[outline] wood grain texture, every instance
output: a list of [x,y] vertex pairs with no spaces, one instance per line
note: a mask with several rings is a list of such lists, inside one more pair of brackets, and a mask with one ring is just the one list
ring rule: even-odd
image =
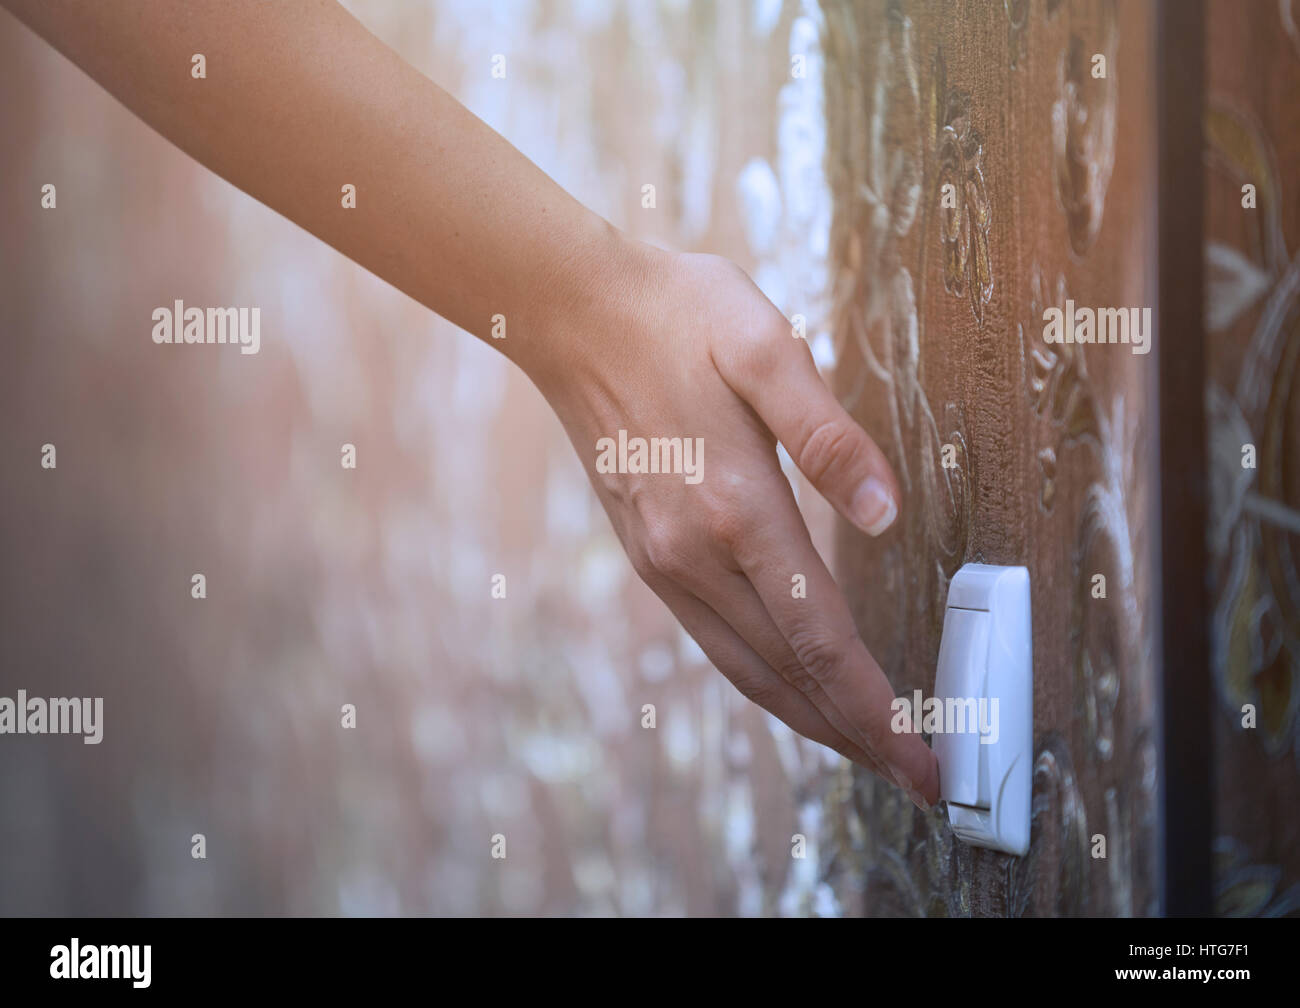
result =
[[[990,3],[884,2],[824,4],[829,178],[833,193],[834,329],[839,357],[835,381],[846,405],[888,452],[905,490],[900,520],[879,542],[841,527],[837,569],[864,636],[900,695],[917,687],[931,695],[948,582],[961,563],[1025,564],[1032,577],[1035,667],[1034,826],[1030,853],[1022,860],[956,843],[939,810],[924,814],[869,777],[846,771],[826,788],[837,832],[824,872],[846,911],[872,914],[1143,914],[1155,911],[1156,770],[1153,548],[1154,358],[1120,345],[1046,345],[1042,314],[1048,306],[1154,307],[1153,12],[1148,5],[1095,0]],[[1090,594],[1095,573],[1106,576],[1106,599]],[[1107,78],[1090,75],[1096,53],[1106,56]],[[1106,837],[1106,858],[1091,857],[1092,837]],[[952,184],[956,207],[941,205],[944,184]],[[941,463],[946,444],[957,466]]]

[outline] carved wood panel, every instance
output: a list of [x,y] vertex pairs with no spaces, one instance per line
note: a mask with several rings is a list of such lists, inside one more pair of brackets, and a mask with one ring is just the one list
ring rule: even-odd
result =
[[[1215,908],[1224,915],[1300,914],[1300,819],[1293,813],[1300,785],[1300,221],[1300,5],[1291,0],[1250,6],[1214,0],[1207,5],[1207,99],[1204,114],[1206,182],[1206,363],[1211,517],[1209,535],[1215,787]],[[1256,453],[1253,466],[1245,457],[1248,445]]]
[[[837,390],[850,410],[889,452],[905,492],[900,520],[879,542],[840,529],[837,569],[867,641],[900,695],[918,689],[931,696],[949,578],[965,562],[1027,565],[1032,575],[1035,674],[1033,831],[1030,853],[1023,860],[955,843],[939,810],[921,814],[891,789],[849,769],[829,784],[825,797],[838,830],[823,872],[847,911],[871,914],[1139,914],[1155,912],[1156,690],[1152,561],[1155,357],[1130,345],[1048,345],[1042,316],[1048,307],[1154,307],[1153,7],[1102,0],[1008,0],[998,3],[835,2],[823,3],[829,181],[834,201],[831,245]],[[1095,597],[1096,574],[1105,577],[1105,598]],[[1105,839],[1105,858],[1093,857],[1098,835]]]

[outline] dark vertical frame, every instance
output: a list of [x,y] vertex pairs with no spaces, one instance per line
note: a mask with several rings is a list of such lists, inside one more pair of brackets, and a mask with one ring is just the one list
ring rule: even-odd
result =
[[1157,93],[1156,97],[1158,242],[1157,319],[1158,342],[1161,677],[1160,870],[1161,907],[1165,914],[1178,916],[1211,914],[1212,769],[1206,533],[1208,506],[1204,331],[1202,118],[1206,75],[1203,0],[1158,0],[1156,35]]

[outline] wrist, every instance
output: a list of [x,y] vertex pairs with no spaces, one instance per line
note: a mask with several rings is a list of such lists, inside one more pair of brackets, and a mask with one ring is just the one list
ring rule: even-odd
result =
[[599,368],[607,344],[620,342],[629,332],[646,300],[651,279],[661,261],[671,254],[634,239],[595,214],[561,243],[563,247],[540,269],[531,299],[535,307],[527,332],[518,341],[505,340],[501,350],[527,374],[548,399],[559,389],[593,368]]

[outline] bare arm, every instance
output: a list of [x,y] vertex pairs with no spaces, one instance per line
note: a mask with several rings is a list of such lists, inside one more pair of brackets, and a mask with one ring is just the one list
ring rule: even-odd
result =
[[[494,313],[507,316],[511,338],[501,349],[517,353],[551,322],[539,316],[579,293],[566,288],[587,281],[615,234],[607,223],[578,203],[504,139],[376,38],[341,6],[329,0],[3,0],[8,8],[153,128],[204,165],[467,331],[484,338]],[[341,186],[357,186],[356,209],[341,209]],[[191,57],[205,55],[207,79],[191,77]]]
[[[8,8],[164,136],[211,169],[459,326],[483,338],[498,312],[508,319],[508,339],[491,342],[526,371],[557,411],[636,570],[741,692],[801,732],[899,784],[922,806],[939,796],[935,757],[917,736],[890,731],[892,688],[857,633],[847,605],[813,545],[775,455],[777,438],[813,484],[844,516],[870,535],[884,533],[898,513],[899,487],[881,451],[824,387],[805,344],[737,266],[715,257],[666,253],[631,240],[571,198],[512,146],[397,56],[332,0],[0,0]],[[677,437],[701,444],[699,480],[601,467],[599,446],[623,431],[630,437]],[[341,186],[357,186],[357,209],[341,209]],[[190,76],[191,56],[205,56],[207,79]],[[806,596],[790,591],[796,574],[806,581]]]

